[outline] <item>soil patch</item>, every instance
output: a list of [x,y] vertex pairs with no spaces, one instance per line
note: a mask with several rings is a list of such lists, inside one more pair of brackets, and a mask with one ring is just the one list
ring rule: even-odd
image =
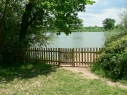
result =
[[76,73],[80,74],[80,76],[88,79],[99,79],[105,83],[106,83],[111,86],[116,86],[127,89],[127,85],[124,85],[118,82],[113,82],[105,78],[102,78],[95,74],[91,72],[90,67],[88,66],[78,66],[74,67],[68,66],[61,66],[62,69],[68,70],[73,72]]

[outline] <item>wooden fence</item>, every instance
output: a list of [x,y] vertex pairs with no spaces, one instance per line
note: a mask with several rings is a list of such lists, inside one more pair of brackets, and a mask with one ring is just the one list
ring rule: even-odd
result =
[[100,53],[105,49],[103,48],[31,48],[29,49],[25,49],[21,52],[25,52],[25,56],[20,56],[19,54],[18,59],[23,59],[23,60],[28,62],[29,61],[45,61],[50,64],[63,65],[70,65],[74,66],[79,65],[89,65],[95,62],[97,57],[98,57]]

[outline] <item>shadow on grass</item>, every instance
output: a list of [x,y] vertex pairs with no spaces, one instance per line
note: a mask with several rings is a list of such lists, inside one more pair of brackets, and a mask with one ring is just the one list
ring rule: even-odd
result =
[[12,81],[16,78],[25,79],[26,79],[35,77],[39,75],[47,75],[51,73],[51,72],[55,72],[57,67],[59,66],[55,66],[53,65],[47,64],[44,62],[32,62],[30,63],[24,64],[18,67],[14,67],[4,68],[0,67],[0,82],[3,82],[1,83],[6,82],[4,83]]

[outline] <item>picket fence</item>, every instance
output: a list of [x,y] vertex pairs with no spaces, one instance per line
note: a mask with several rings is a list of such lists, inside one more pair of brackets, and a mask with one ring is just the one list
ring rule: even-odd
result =
[[27,49],[24,49],[21,51],[25,53],[25,55],[20,55],[20,53],[17,57],[18,60],[20,60],[20,59],[28,62],[31,61],[45,61],[49,64],[58,65],[70,65],[74,66],[81,65],[89,65],[95,63],[97,58],[99,55],[104,49],[105,48],[31,48]]

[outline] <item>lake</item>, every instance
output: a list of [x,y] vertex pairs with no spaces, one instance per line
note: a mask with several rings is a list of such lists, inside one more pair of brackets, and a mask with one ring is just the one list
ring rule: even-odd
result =
[[53,39],[53,43],[49,46],[47,47],[58,48],[77,48],[92,47],[97,47],[99,48],[104,46],[104,41],[105,39],[104,32],[73,32],[67,36],[63,33],[62,33],[59,35],[54,35]]

